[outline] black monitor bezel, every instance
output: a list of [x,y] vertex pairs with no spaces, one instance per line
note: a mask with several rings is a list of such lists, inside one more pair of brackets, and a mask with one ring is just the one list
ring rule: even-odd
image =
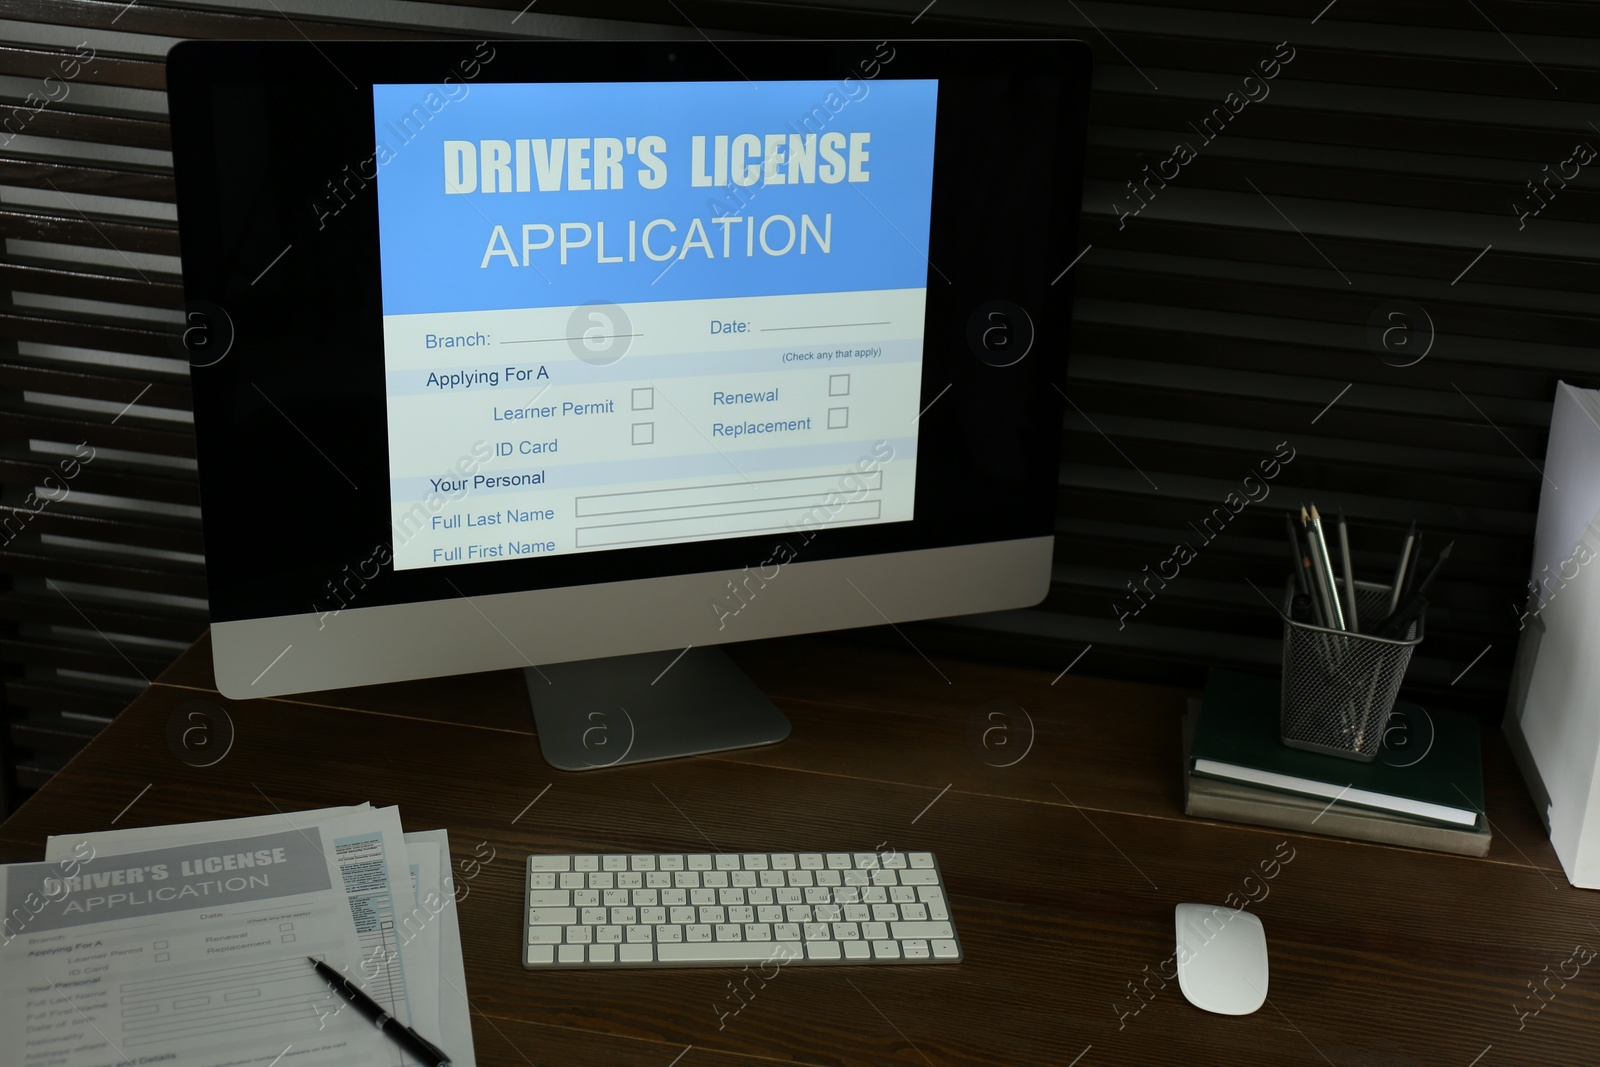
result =
[[[175,45],[167,61],[183,265],[191,364],[212,621],[273,617],[346,606],[373,606],[755,567],[778,556],[819,560],[1049,535],[1054,531],[1071,297],[1087,118],[1090,54],[1078,41],[376,42],[191,42]],[[376,196],[349,177],[374,145],[371,85],[463,78],[471,82],[820,80],[937,77],[941,87],[937,121],[915,516],[912,521],[820,530],[812,536],[765,535],[395,572],[387,563],[390,527],[387,443],[382,373]],[[1034,338],[1028,356],[1010,365],[979,357],[968,341],[974,312],[995,299],[1023,308]]]

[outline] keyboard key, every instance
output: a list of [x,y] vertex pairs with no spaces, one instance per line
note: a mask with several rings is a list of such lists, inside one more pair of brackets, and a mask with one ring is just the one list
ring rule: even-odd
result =
[[636,872],[656,871],[656,857],[652,854],[647,855],[634,855],[630,857],[629,870]]
[[571,870],[572,857],[563,855],[559,856],[529,856],[529,871],[552,872],[561,872]]
[[626,871],[616,874],[616,887],[623,889],[637,889],[643,887],[643,875],[636,871]]
[[745,898],[744,890],[739,888],[726,888],[718,891],[718,903],[723,905],[738,904],[745,904]]
[[815,853],[805,853],[799,855],[799,868],[807,870],[818,870],[825,867],[825,863],[822,855]]
[[834,939],[839,941],[856,940],[860,938],[858,924],[852,922],[837,922],[832,925]]
[[650,889],[639,889],[632,891],[631,903],[635,906],[655,906],[660,903],[658,891]]
[[927,852],[914,852],[909,854],[910,867],[914,869],[931,869],[935,868],[935,863],[933,855]]
[[785,853],[780,853],[771,855],[771,867],[776,870],[784,871],[796,869],[797,864],[797,858],[795,854]]
[[861,924],[862,938],[868,940],[883,940],[889,937],[887,924],[880,922],[866,922]]
[[748,871],[758,871],[767,869],[769,865],[767,855],[763,853],[747,854],[742,856],[742,864],[744,869]]
[[845,958],[856,960],[870,958],[871,947],[866,941],[853,940],[843,942],[842,946]]
[[560,890],[533,890],[528,892],[528,906],[533,907],[566,907],[572,904],[570,891]]
[[719,854],[715,858],[715,866],[717,870],[726,872],[740,869],[740,860],[737,855]]
[[903,921],[891,923],[892,937],[903,940],[911,938],[928,939],[934,938],[949,939],[954,937],[953,927],[947,922],[912,922]]
[[558,954],[557,959],[561,964],[582,963],[585,959],[585,945],[564,944],[557,947]]
[[666,909],[658,906],[654,907],[648,906],[639,909],[640,922],[647,925],[658,925],[666,922]]
[[873,904],[885,903],[889,900],[886,889],[878,886],[871,886],[861,889],[861,898],[864,903]]
[[685,940],[689,942],[709,942],[712,938],[712,926],[703,924],[685,925]]
[[626,926],[637,922],[637,909],[630,907],[614,907],[610,909],[610,921],[614,924]]
[[895,941],[885,940],[873,941],[874,958],[881,959],[895,959],[900,958],[899,946]]
[[725,909],[719,906],[708,906],[699,908],[699,920],[703,923],[716,924],[726,922]]
[[778,941],[797,941],[801,939],[801,926],[794,923],[780,923],[774,925],[774,935]]
[[897,904],[912,903],[916,902],[915,890],[912,886],[893,886],[889,891],[890,901]]
[[689,890],[689,904],[696,906],[715,905],[717,898],[715,889],[702,889]]
[[594,889],[609,889],[615,887],[615,873],[608,871],[589,872],[588,879],[588,887]]
[[630,899],[630,891],[621,889],[602,890],[602,903],[608,907],[628,906]]
[[[528,889],[535,890],[552,889],[557,888],[557,875],[553,873],[530,873],[528,880]],[[566,885],[562,888],[571,888]],[[581,883],[581,876],[578,877]]]
[[656,926],[656,941],[663,943],[680,943],[683,939],[683,925],[668,925]]
[[[564,872],[557,876],[547,875],[541,876],[535,875],[534,878],[545,877],[551,877],[558,878],[558,887],[571,890],[582,889],[586,887],[586,875],[581,872]],[[539,885],[530,883],[530,888],[553,888],[557,886]]]
[[763,888],[754,888],[746,892],[746,902],[753,905],[769,905],[774,903],[773,890]]
[[792,887],[775,890],[776,903],[782,905],[803,903],[803,894],[801,889]]
[[841,909],[838,905],[827,904],[814,906],[813,911],[815,920],[821,922],[833,922],[841,920]]
[[850,922],[862,922],[870,920],[870,908],[866,905],[857,904],[844,906],[842,910],[844,919]]
[[603,871],[614,872],[627,870],[627,857],[623,855],[605,855],[601,857],[601,867]]
[[694,923],[698,917],[695,908],[687,906],[675,906],[669,909],[669,918],[674,923],[681,924]]
[[904,854],[899,852],[884,853],[880,858],[880,866],[889,869],[903,869],[907,867],[908,863]]
[[[601,907],[586,907],[581,910],[581,922],[586,925],[598,925],[608,922],[608,909]],[[566,920],[569,925],[577,920]]]
[[817,941],[829,939],[830,930],[827,924],[821,923],[805,923],[803,927],[804,936],[806,941]]
[[812,887],[805,890],[805,903],[809,905],[826,904],[832,902],[832,893],[825,887]]
[[660,901],[662,905],[671,907],[684,905],[688,903],[687,891],[679,889],[669,889],[661,891]]
[[896,871],[884,869],[870,872],[870,884],[877,886],[893,886],[898,884],[898,875]]
[[855,853],[853,856],[853,866],[859,870],[869,870],[876,869],[878,865],[878,857],[876,853]]
[[902,918],[906,920],[923,921],[929,919],[926,906],[918,903],[906,903],[900,907]]
[[717,924],[714,929],[715,938],[718,942],[741,941],[742,939],[740,926],[736,924]]
[[713,888],[724,888],[730,885],[728,871],[706,871],[701,877],[703,886]]
[[901,950],[904,958],[911,959],[925,959],[930,957],[929,945],[927,941],[919,939],[911,939],[901,942]]
[[784,915],[784,909],[776,905],[763,905],[756,908],[757,917],[758,921],[773,923],[783,921]]
[[596,944],[590,946],[588,952],[588,959],[590,963],[615,963],[616,946],[609,944]]
[[648,944],[625,944],[619,947],[619,961],[625,963],[632,963],[651,962],[653,955],[653,946]]
[[755,921],[754,909],[748,905],[736,905],[727,908],[728,921],[732,923],[747,923]]
[[558,944],[563,942],[563,926],[529,926],[528,931],[528,944]]
[[936,939],[931,942],[931,948],[934,957],[940,959],[951,959],[958,958],[960,954],[957,944],[954,940],[946,939]]
[[772,940],[771,924],[751,922],[743,924],[743,936],[746,941],[764,942]]
[[573,908],[537,908],[529,910],[529,925],[570,925],[578,922],[578,910]]
[[653,940],[652,933],[653,927],[633,925],[624,927],[626,934],[626,942],[631,944],[648,943]]
[[786,918],[790,922],[807,922],[812,921],[812,910],[809,905],[795,904],[785,907]]
[[595,871],[599,869],[599,857],[594,855],[582,855],[573,857],[572,870],[582,872]]
[[700,874],[696,871],[679,871],[674,874],[674,885],[680,888],[692,889],[700,886]]
[[901,885],[936,885],[939,880],[937,872],[933,870],[921,869],[911,869],[898,872]]
[[554,962],[555,946],[546,944],[528,946],[526,959],[529,965],[547,965]]
[[733,886],[744,888],[754,887],[758,884],[757,872],[741,870],[730,873],[730,880]]
[[690,943],[656,946],[659,962],[704,963],[755,963],[784,962],[799,958],[799,946],[792,943],[774,942],[715,942],[711,943]]
[[872,906],[872,916],[874,921],[881,922],[895,921],[900,918],[897,906],[893,904],[878,904]]
[[845,871],[843,877],[843,886],[848,887],[855,887],[870,885],[872,875],[883,873],[888,873],[892,876],[892,872],[883,872],[860,870]]
[[667,888],[672,885],[672,875],[663,871],[654,871],[646,874],[645,883],[648,888],[657,890]]
[[920,899],[927,905],[929,920],[944,921],[949,919],[949,915],[943,894],[938,887],[920,887],[918,891]]
[[583,925],[565,926],[565,943],[570,944],[590,944],[593,940],[593,927]]
[[659,857],[659,870],[664,871],[676,872],[683,870],[685,862],[684,857],[680,855],[664,855]]
[[713,858],[708,854],[691,854],[686,857],[687,868],[692,871],[706,871],[713,869]]
[[808,960],[839,960],[842,955],[841,947],[838,943],[830,941],[807,942],[806,948]]
[[825,870],[816,872],[816,881],[818,886],[838,886],[842,885],[843,872],[838,870]]
[[759,872],[758,882],[762,887],[780,887],[786,884],[785,872],[781,870],[768,870]]
[[612,944],[619,944],[623,939],[623,927],[615,925],[598,925],[596,929],[595,939],[597,943]]
[[847,885],[836,889],[833,896],[834,902],[840,904],[852,904],[859,903],[861,899],[860,888]]
[[589,889],[577,890],[573,892],[573,904],[580,907],[591,906],[596,906],[600,904],[600,891]]

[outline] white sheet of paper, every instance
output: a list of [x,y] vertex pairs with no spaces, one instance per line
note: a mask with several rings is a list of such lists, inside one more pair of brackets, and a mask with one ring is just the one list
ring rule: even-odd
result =
[[128,1062],[180,1067],[264,1067],[290,1052],[297,1067],[384,1067],[389,1061],[370,1024],[344,1006],[309,965],[307,955],[346,957],[360,949],[329,823],[113,854],[82,848],[47,862],[0,867],[0,902],[5,918],[0,953],[0,1024],[9,1063],[21,1067],[101,1067]]
[[455,1067],[477,1067],[473,1040],[457,904],[465,892],[455,885],[447,830],[439,829],[406,835],[407,842],[433,842],[439,847],[439,869],[438,901],[430,901],[424,893],[418,893],[419,903],[424,911],[438,910],[434,925],[438,928],[440,955],[439,978],[441,1026],[439,1039],[433,1042],[451,1056]]

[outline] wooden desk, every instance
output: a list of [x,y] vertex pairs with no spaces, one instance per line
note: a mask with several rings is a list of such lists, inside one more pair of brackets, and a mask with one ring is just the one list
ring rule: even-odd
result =
[[[1449,856],[1189,819],[1180,812],[1179,721],[1187,694],[1177,690],[997,667],[872,648],[847,640],[802,638],[735,647],[736,657],[794,721],[794,737],[778,747],[575,775],[552,771],[541,761],[521,680],[514,672],[233,704],[213,692],[208,642],[202,640],[0,830],[0,859],[39,860],[46,834],[293,810],[362,801],[400,805],[408,830],[448,826],[464,898],[459,905],[478,1057],[483,1065],[615,1064],[624,1067],[755,1067],[758,1063],[962,1065],[1499,1065],[1600,1063],[1600,958],[1562,984],[1558,973],[1578,943],[1600,949],[1600,897],[1567,886],[1498,735],[1487,736],[1487,791],[1497,839],[1487,860]],[[961,966],[785,968],[718,1030],[733,970],[526,973],[519,965],[524,858],[531,851],[869,850],[882,846],[939,854],[967,957]],[[1271,951],[1270,1006],[1240,1019],[1204,1014],[1155,977],[1173,953],[1173,905],[1187,900],[1221,904],[1233,893],[1257,896]],[[237,729],[231,752],[213,767],[193,768],[177,758],[166,732],[179,707],[196,698],[225,706]],[[1025,706],[1037,730],[1031,750],[1012,767],[990,766],[1024,752],[1027,728],[1014,720],[1007,751],[974,743],[968,724],[995,698]],[[495,856],[472,878],[461,868],[481,845]],[[1265,880],[1261,865],[1292,851],[1292,858]]]

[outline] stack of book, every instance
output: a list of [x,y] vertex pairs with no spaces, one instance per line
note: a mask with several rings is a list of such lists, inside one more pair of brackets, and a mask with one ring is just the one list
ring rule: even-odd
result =
[[1474,856],[1486,856],[1492,839],[1484,810],[1478,721],[1468,715],[1398,701],[1377,760],[1367,763],[1290,748],[1281,743],[1279,721],[1280,684],[1278,680],[1215,670],[1208,677],[1203,700],[1191,708],[1185,723],[1185,811],[1190,815]]

